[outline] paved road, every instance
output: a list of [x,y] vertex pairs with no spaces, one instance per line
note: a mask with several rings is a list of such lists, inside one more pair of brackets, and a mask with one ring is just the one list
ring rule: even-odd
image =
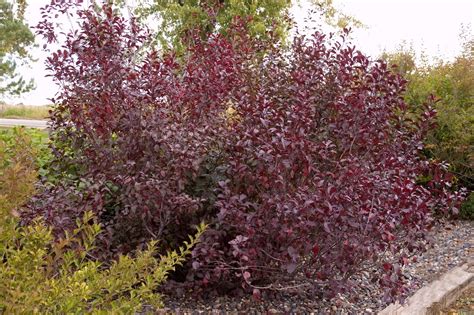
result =
[[18,119],[0,119],[0,127],[6,127],[23,126],[27,127],[43,129],[47,128],[47,121],[45,120],[38,120]]

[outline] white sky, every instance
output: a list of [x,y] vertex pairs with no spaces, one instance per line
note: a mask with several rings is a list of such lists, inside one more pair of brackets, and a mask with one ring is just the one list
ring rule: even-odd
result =
[[[335,6],[345,13],[355,17],[365,24],[366,28],[358,29],[353,32],[353,42],[357,48],[370,55],[376,57],[384,50],[393,51],[404,42],[412,46],[418,52],[423,51],[430,57],[436,56],[448,60],[459,54],[461,47],[459,36],[462,25],[466,26],[471,25],[471,37],[474,23],[474,0],[334,0]],[[21,103],[31,105],[42,105],[50,103],[47,99],[53,97],[57,89],[51,79],[44,76],[48,73],[44,69],[44,61],[47,55],[41,48],[42,43],[38,37],[39,47],[33,51],[33,57],[40,59],[30,67],[21,67],[21,72],[25,78],[34,78],[37,89],[19,98],[11,99],[6,101],[14,104]],[[33,27],[40,19],[40,7],[44,6],[50,0],[30,0],[26,15],[27,22]],[[301,6],[295,7],[292,11],[297,22],[301,22],[306,14],[308,7],[307,0],[302,0]]]

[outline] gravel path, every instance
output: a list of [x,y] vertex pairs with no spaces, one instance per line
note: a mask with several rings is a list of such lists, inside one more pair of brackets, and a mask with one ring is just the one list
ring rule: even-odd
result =
[[[231,297],[219,297],[210,301],[198,300],[190,297],[174,298],[165,298],[165,304],[166,308],[158,313],[195,314],[221,314],[225,313],[242,314],[300,314],[304,313],[321,314],[374,314],[388,306],[382,300],[380,291],[368,281],[370,275],[366,273],[355,280],[363,284],[360,288],[344,295],[340,295],[330,301],[307,295],[298,294],[282,293],[275,298],[261,302],[257,302],[250,297],[245,296],[241,298]],[[456,266],[464,263],[469,259],[474,259],[474,221],[452,221],[441,225],[430,233],[433,239],[431,247],[417,258],[417,262],[409,264],[403,271],[404,275],[409,279],[410,295],[421,287],[437,278],[444,273]]]

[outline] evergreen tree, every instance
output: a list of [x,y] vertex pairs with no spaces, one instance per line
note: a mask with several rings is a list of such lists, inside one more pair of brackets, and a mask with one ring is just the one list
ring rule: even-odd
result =
[[23,0],[19,0],[14,3],[12,1],[0,0],[0,96],[11,95],[19,95],[32,89],[34,85],[32,81],[26,82],[17,71],[17,67],[19,63],[27,62],[33,60],[29,54],[28,50],[34,43],[34,36],[27,24],[24,21],[24,14],[27,3]]

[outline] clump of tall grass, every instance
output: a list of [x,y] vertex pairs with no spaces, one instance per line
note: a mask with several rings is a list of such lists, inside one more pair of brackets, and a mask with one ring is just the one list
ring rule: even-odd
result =
[[0,103],[0,118],[12,118],[35,119],[44,119],[48,117],[48,113],[52,106],[50,105],[39,106],[27,105],[9,105]]

